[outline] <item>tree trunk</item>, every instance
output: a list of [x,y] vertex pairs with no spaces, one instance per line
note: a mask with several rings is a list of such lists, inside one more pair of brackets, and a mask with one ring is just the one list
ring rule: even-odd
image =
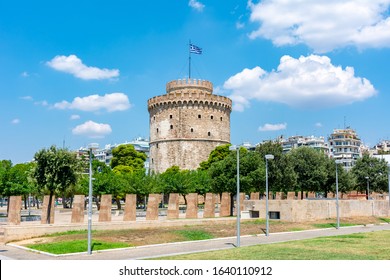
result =
[[62,201],[63,209],[67,208],[66,203],[65,195],[63,193],[62,197]]
[[121,210],[121,207],[120,198],[121,197],[117,196],[116,197],[117,210]]
[[51,190],[49,197],[49,201],[47,211],[47,216],[46,223],[49,224],[50,224],[51,213],[52,201],[53,197],[53,193]]
[[39,209],[39,200],[37,196],[36,195],[35,200],[37,209]]
[[[98,212],[100,209],[100,199],[101,195],[100,195],[96,197],[96,202]],[[93,199],[92,200],[93,202]]]
[[7,199],[7,217],[9,213],[10,196],[8,196]]
[[230,211],[230,216],[233,216],[234,214],[234,195],[232,192],[230,195],[231,204]]
[[27,209],[27,205],[28,207],[27,201],[28,203],[26,196],[27,195],[22,196],[24,197],[24,207],[26,211]]

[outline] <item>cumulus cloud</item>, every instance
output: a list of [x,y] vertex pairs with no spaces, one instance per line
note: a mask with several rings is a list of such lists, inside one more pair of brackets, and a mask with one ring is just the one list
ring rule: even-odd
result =
[[262,126],[259,127],[259,131],[276,131],[285,130],[287,127],[287,123],[271,124],[267,123]]
[[190,0],[188,4],[190,7],[200,12],[202,12],[205,6],[205,5],[200,2],[196,0]]
[[238,111],[242,111],[249,106],[252,99],[262,101],[282,103],[292,107],[303,108],[322,108],[350,104],[355,102],[364,100],[375,95],[376,91],[370,81],[364,78],[355,77],[354,70],[351,66],[344,69],[340,66],[334,66],[331,62],[330,58],[326,56],[311,55],[306,57],[302,56],[298,59],[285,55],[280,59],[280,63],[277,69],[270,72],[267,72],[258,66],[252,69],[246,69],[229,78],[224,84],[224,89],[231,92],[230,98],[234,101],[234,110]]
[[318,122],[316,124],[315,122],[315,127],[322,127],[323,126],[322,123]]
[[111,127],[109,124],[97,123],[92,121],[88,121],[84,123],[80,125],[79,125],[72,129],[72,133],[75,135],[81,135],[86,136],[90,138],[102,138],[106,135],[110,134],[112,131]]
[[119,69],[107,69],[105,68],[101,69],[96,67],[86,66],[76,55],[72,55],[66,56],[60,55],[62,56],[56,56],[51,60],[47,62],[47,65],[56,70],[59,71],[71,74],[78,78],[86,80],[97,80],[114,78],[119,76]]
[[122,111],[129,109],[131,105],[127,96],[123,93],[113,93],[109,94],[105,94],[104,96],[100,96],[96,94],[84,97],[78,97],[74,98],[72,102],[65,101],[59,102],[54,104],[54,108],[59,109],[72,109],[91,112],[95,111],[106,110],[107,112]]
[[308,1],[296,0],[271,0],[254,3],[250,0],[248,6],[251,12],[250,19],[251,22],[259,23],[260,27],[256,30],[249,34],[251,39],[261,37],[271,40],[276,46],[293,45],[302,43],[307,45],[318,53],[328,52],[336,49],[348,46],[355,46],[360,49],[367,48],[374,48],[389,47],[390,43],[390,17],[388,17],[388,12],[390,0],[373,0],[367,1],[345,0],[332,1],[324,0]]

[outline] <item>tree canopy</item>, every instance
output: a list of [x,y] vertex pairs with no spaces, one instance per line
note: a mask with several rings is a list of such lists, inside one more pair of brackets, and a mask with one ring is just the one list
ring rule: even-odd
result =
[[126,145],[120,145],[113,149],[112,152],[113,157],[111,161],[111,168],[113,169],[118,168],[116,169],[121,168],[118,166],[125,166],[129,167],[129,170],[134,171],[144,170],[144,163],[147,157],[145,153],[136,151],[133,145],[129,144],[124,144]]
[[65,149],[59,149],[52,145],[49,149],[43,149],[39,151],[34,155],[35,167],[32,173],[32,177],[34,178],[38,188],[43,192],[49,194],[49,204],[47,216],[47,223],[50,223],[50,211],[53,195],[56,193],[60,194],[66,191],[71,186],[76,184],[78,176],[79,164],[74,153],[72,153]]

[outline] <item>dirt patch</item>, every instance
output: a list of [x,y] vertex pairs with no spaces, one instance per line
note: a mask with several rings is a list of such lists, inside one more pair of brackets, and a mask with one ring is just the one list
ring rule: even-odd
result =
[[[100,231],[93,232],[92,237],[95,240],[110,242],[124,242],[132,246],[139,246],[166,243],[184,241],[188,240],[183,235],[178,233],[180,231],[191,231],[204,232],[209,234],[215,238],[222,237],[230,237],[236,235],[236,220],[223,220],[215,219],[215,220],[203,223],[199,225],[187,225],[175,227],[166,227],[162,226],[157,228],[135,229]],[[314,229],[318,229],[320,225],[330,224],[335,225],[336,219],[328,219],[315,221],[294,223],[270,220],[270,233],[305,230]],[[49,243],[74,240],[87,240],[87,231],[84,232],[58,236],[36,238],[17,242],[17,244],[24,245],[42,243]],[[266,229],[265,220],[257,219],[241,220],[241,235],[253,235],[264,234]],[[367,224],[378,224],[384,221],[375,217],[357,217],[355,218],[341,218],[341,225],[348,224],[366,225]]]

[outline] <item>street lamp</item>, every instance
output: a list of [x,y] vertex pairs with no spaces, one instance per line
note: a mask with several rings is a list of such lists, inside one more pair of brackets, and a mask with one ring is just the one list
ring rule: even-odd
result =
[[100,146],[96,143],[90,143],[92,144],[88,144],[89,154],[89,188],[88,207],[88,254],[92,254],[92,152],[93,150],[98,148]]
[[237,160],[237,188],[236,193],[237,191],[236,198],[236,202],[237,220],[236,224],[237,230],[237,238],[236,247],[240,247],[240,191],[239,164],[239,151],[240,147],[235,145],[233,145],[229,147],[229,150],[233,151],[236,150]]
[[340,160],[335,160],[336,168],[336,207],[337,223],[337,227],[335,228],[339,229],[340,225],[339,212],[339,203],[338,186],[338,164],[340,164],[343,162]]
[[271,154],[267,154],[266,156],[265,154],[266,164],[266,236],[269,236],[269,218],[268,201],[269,200],[268,193],[269,193],[268,186],[268,160],[270,160],[274,159],[274,156]]
[[367,176],[364,178],[367,179],[367,192],[366,199],[369,200],[369,177]]
[[389,205],[389,209],[390,207],[390,164],[388,164],[388,191]]

